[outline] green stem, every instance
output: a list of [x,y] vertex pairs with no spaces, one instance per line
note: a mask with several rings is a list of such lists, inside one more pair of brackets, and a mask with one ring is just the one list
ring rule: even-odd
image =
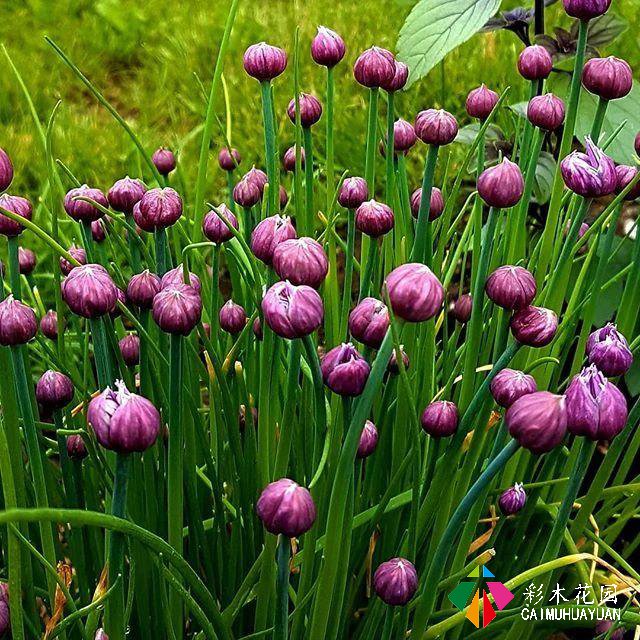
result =
[[21,286],[18,251],[19,247],[18,240],[19,236],[13,236],[7,238],[8,250],[8,264],[10,288],[15,299],[20,300],[22,299],[21,292]]
[[280,535],[277,548],[277,575],[276,598],[276,610],[273,640],[287,640],[288,634],[288,604],[289,598],[288,594],[289,582],[290,541],[285,535]]
[[347,243],[345,255],[345,270],[343,286],[343,292],[342,307],[340,321],[340,328],[348,333],[347,323],[347,319],[351,303],[353,272],[353,265],[355,254],[355,211],[350,209],[347,213]]
[[156,268],[157,275],[161,277],[169,270],[168,263],[168,253],[166,229],[162,228],[156,230],[154,233]]
[[365,169],[365,177],[369,190],[370,197],[375,198],[375,158],[376,148],[377,126],[378,106],[379,92],[379,88],[371,88],[369,94],[369,101],[366,148]]
[[378,256],[378,243],[376,238],[369,238],[369,244],[367,252],[366,260],[364,260],[365,268],[360,281],[360,286],[359,301],[366,297],[371,289],[372,281],[375,272],[375,268]]
[[305,214],[303,230],[304,234],[310,236],[313,234],[314,220],[314,204],[313,181],[313,151],[311,127],[303,127],[303,145],[305,153]]
[[394,122],[395,118],[394,101],[394,93],[390,91],[387,95],[387,124],[386,161],[386,203],[392,207],[393,195],[395,191],[394,178],[395,174],[394,167],[394,158],[395,154],[394,139]]
[[[274,215],[278,210],[279,187],[277,173],[277,166],[275,136],[275,126],[273,114],[273,107],[271,89],[271,84],[268,80],[261,83],[261,88],[263,119],[265,143],[265,155],[268,181],[269,185],[267,215]],[[310,160],[306,158],[306,164]]]
[[431,261],[432,244],[431,241],[431,226],[429,218],[431,193],[439,149],[437,145],[430,145],[428,150],[424,169],[422,185],[422,194],[420,203],[413,247],[409,261],[417,261],[429,265]]

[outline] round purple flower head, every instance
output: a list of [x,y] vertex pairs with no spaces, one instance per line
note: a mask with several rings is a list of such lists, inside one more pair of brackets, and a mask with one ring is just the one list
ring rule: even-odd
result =
[[420,263],[407,263],[395,269],[386,277],[384,287],[388,294],[392,309],[395,314],[407,322],[422,322],[434,317],[442,307],[444,300],[444,290],[439,280],[427,266]]
[[357,82],[363,86],[370,88],[379,88],[392,82],[396,72],[395,59],[392,53],[385,49],[375,46],[368,49],[361,54],[356,61],[353,68],[353,73]]
[[505,421],[510,433],[518,442],[521,446],[537,454],[549,452],[563,441],[567,430],[567,413],[565,397],[545,391],[541,391],[522,396],[511,405],[505,415]]
[[229,299],[221,308],[219,312],[219,321],[221,329],[233,335],[240,333],[245,327],[247,320],[247,316],[243,307]]
[[317,292],[312,288],[306,285],[296,286],[286,281],[282,281],[275,284],[266,291],[261,306],[266,323],[278,336],[290,339],[301,338],[312,333],[321,325],[324,313],[322,300]]
[[110,206],[115,210],[127,214],[131,214],[135,205],[140,201],[147,189],[143,182],[137,179],[132,179],[127,175],[126,177],[115,182],[109,190],[107,195]]
[[[596,636],[599,638],[602,637],[604,638],[606,633],[613,627],[613,622],[609,620],[601,620],[596,624],[595,629]],[[617,627],[609,636],[609,640],[623,640],[625,632],[624,627]]]
[[366,297],[360,301],[354,309],[350,313],[348,321],[349,331],[352,337],[367,346],[376,349],[380,347],[390,325],[389,313],[386,305],[382,302],[372,297]]
[[150,232],[169,227],[176,223],[182,214],[183,207],[182,200],[178,193],[173,189],[169,187],[163,188],[155,188],[145,192],[141,199],[135,206],[133,212],[133,216],[135,221],[142,230]]
[[267,265],[271,264],[276,247],[281,243],[287,240],[297,237],[295,229],[292,224],[289,217],[276,214],[266,218],[257,224],[252,233],[251,238],[251,249],[255,256]]
[[327,256],[321,244],[312,238],[303,237],[289,239],[277,245],[273,253],[273,268],[281,279],[290,281],[293,285],[307,285],[317,289],[322,283],[328,272],[329,264]]
[[145,309],[151,309],[155,295],[161,290],[161,280],[157,275],[152,273],[147,269],[141,273],[132,276],[127,286],[126,295],[127,299],[133,304]]
[[129,392],[123,381],[116,381],[114,391],[109,386],[99,395],[92,399],[87,409],[87,420],[94,432],[97,440],[104,448],[123,454],[145,451],[155,443],[161,426],[160,414],[153,404],[147,399],[139,395]]
[[401,118],[394,122],[394,149],[395,153],[405,154],[413,147],[417,140],[417,137],[413,125],[405,120]]
[[375,572],[373,580],[375,592],[382,601],[391,606],[402,606],[408,603],[417,591],[418,583],[418,578],[416,570],[413,564],[404,558],[397,557],[387,561],[378,566]]
[[[445,205],[442,193],[440,189],[436,187],[432,187],[431,192],[429,212],[429,220],[434,221],[442,215]],[[412,194],[410,200],[410,206],[413,217],[418,218],[422,197],[422,188],[417,188]]]
[[611,4],[611,0],[563,0],[563,5],[566,12],[569,16],[582,20],[589,20],[605,14],[608,10]]
[[277,47],[262,42],[248,47],[244,54],[243,61],[244,68],[248,75],[256,79],[261,82],[270,82],[285,71],[287,64],[287,55],[285,51]]
[[39,379],[36,385],[35,395],[38,402],[46,409],[55,410],[63,408],[72,401],[74,393],[74,387],[72,381],[65,374],[51,370],[46,370]]
[[73,268],[61,284],[62,296],[73,313],[89,319],[99,317],[111,312],[116,305],[118,298],[118,289],[105,268],[97,264],[88,264]]
[[546,79],[551,73],[553,65],[553,61],[549,52],[542,45],[532,45],[527,47],[520,53],[517,64],[519,73],[525,78],[532,81]]
[[[0,208],[4,209],[18,215],[23,218],[29,221],[32,219],[32,205],[28,199],[18,196],[13,196],[5,193],[0,196]],[[20,235],[25,228],[20,223],[16,222],[0,212],[0,234],[9,237]]]
[[477,183],[478,193],[485,203],[492,207],[499,209],[505,209],[515,206],[520,200],[524,191],[524,181],[520,167],[505,157],[502,162],[485,170],[479,177]]
[[483,83],[481,86],[471,91],[468,95],[466,101],[466,111],[470,117],[477,118],[482,121],[487,119],[499,100],[499,96],[495,91],[491,90]]
[[[81,265],[85,265],[87,261],[87,257],[85,249],[74,244],[68,249],[68,253]],[[69,274],[74,267],[74,264],[62,256],[59,261],[61,271],[65,276]]]
[[540,307],[530,306],[515,311],[510,321],[510,328],[515,339],[522,344],[537,348],[545,346],[551,343],[555,336],[558,326],[558,319],[556,314],[552,310]]
[[163,289],[154,297],[152,311],[154,320],[163,331],[171,334],[188,335],[200,321],[202,309],[202,301],[199,293],[191,285],[181,284],[172,284]]
[[521,371],[505,368],[498,373],[493,379],[490,384],[490,391],[496,403],[503,407],[508,408],[518,399],[522,396],[537,392],[537,385],[534,377]]
[[471,317],[473,303],[471,294],[463,294],[454,301],[451,311],[451,314],[455,320],[462,324],[467,323]]
[[522,485],[523,484],[517,483],[514,486],[504,491],[501,495],[498,502],[501,512],[507,516],[513,515],[520,511],[525,506],[527,497]]
[[358,230],[364,234],[374,238],[384,235],[393,229],[394,223],[394,216],[393,212],[389,206],[378,202],[372,199],[361,204],[358,208],[355,215],[355,225]]
[[56,340],[58,336],[58,328],[57,313],[53,310],[48,310],[42,318],[41,318],[39,326],[41,333],[50,340]]
[[353,397],[360,395],[363,391],[370,373],[370,366],[351,343],[344,343],[328,351],[322,360],[321,367],[323,379],[327,387],[339,395]]
[[233,192],[233,200],[239,205],[245,208],[250,208],[256,205],[261,200],[263,193],[263,188],[256,181],[251,179],[248,175],[244,175],[241,179],[234,187]]
[[606,100],[612,100],[624,97],[630,93],[633,85],[633,77],[631,68],[625,60],[612,56],[605,58],[590,58],[584,66],[582,77],[582,84],[588,91]]
[[[296,155],[296,149],[295,145],[287,149],[283,156],[283,166],[286,172],[291,172],[295,171]],[[305,153],[304,148],[300,147],[300,151],[301,167],[304,167],[305,161]]]
[[630,368],[633,362],[633,356],[626,339],[616,328],[615,324],[610,323],[590,334],[586,347],[586,352],[590,363],[596,365],[606,376],[613,377],[625,374]]
[[298,537],[305,533],[312,527],[316,517],[316,508],[310,493],[306,488],[300,486],[292,480],[283,478],[269,484],[262,492],[256,504],[256,512],[266,530],[275,535],[283,535],[290,538]]
[[311,53],[313,60],[318,64],[330,68],[336,65],[343,59],[346,50],[344,40],[334,31],[323,26],[318,26],[316,35],[313,39],[311,45]]
[[95,221],[91,222],[91,231],[92,237],[94,241],[99,243],[103,242],[106,238],[106,230],[103,219]]
[[176,168],[176,159],[173,153],[170,149],[164,147],[160,147],[152,154],[152,161],[158,171],[161,175],[166,176]]
[[565,116],[565,106],[563,101],[559,98],[550,93],[532,98],[527,107],[527,117],[532,124],[546,131],[553,131],[559,128],[563,124]]
[[201,290],[201,283],[199,277],[195,274],[189,271],[189,283],[185,282],[184,269],[182,264],[180,264],[163,275],[161,279],[161,289],[178,284],[188,284],[199,294]]
[[232,239],[234,237],[232,232],[224,221],[223,217],[236,231],[239,227],[238,220],[225,204],[220,204],[216,209],[208,212],[203,219],[203,234],[211,241],[220,244]]
[[238,150],[234,148],[229,148],[225,146],[220,149],[218,156],[218,160],[220,168],[227,172],[231,172],[238,167],[241,161],[241,156]]
[[429,109],[420,112],[416,117],[414,127],[417,137],[427,144],[442,146],[446,145],[454,141],[458,133],[458,123],[454,116],[450,113],[442,109]]
[[120,340],[118,344],[121,355],[125,364],[129,367],[134,367],[139,363],[140,357],[140,338],[134,334],[128,334]]
[[378,432],[373,422],[369,420],[367,420],[361,433],[356,456],[361,459],[368,457],[375,451],[378,441]]
[[561,173],[566,186],[575,193],[587,198],[595,198],[605,196],[614,192],[617,186],[617,177],[613,160],[594,144],[589,136],[586,136],[586,153],[574,151],[561,161]]
[[[638,168],[625,165],[616,166],[617,185],[616,192],[621,193],[631,182],[636,176],[638,172]],[[640,197],[640,183],[638,180],[627,194],[626,193],[625,200],[631,201]]]
[[407,82],[409,74],[409,70],[406,64],[394,59],[394,75],[390,80],[382,83],[381,88],[390,93],[402,90],[405,86]]
[[5,191],[10,185],[13,179],[14,172],[11,160],[8,154],[0,147],[0,192]]
[[81,460],[87,457],[88,453],[83,439],[81,435],[77,434],[66,437],[66,447],[68,456],[73,460]]
[[594,365],[590,365],[573,378],[566,392],[567,427],[572,434],[586,437],[591,440],[611,440],[624,429],[628,416],[626,399],[620,390],[605,377]]
[[104,213],[92,204],[83,200],[75,200],[79,197],[88,198],[94,201],[103,207],[108,208],[109,204],[107,199],[101,190],[83,184],[82,186],[72,189],[65,194],[64,203],[64,208],[66,212],[70,217],[79,222],[92,222],[103,217]]
[[452,436],[458,429],[459,415],[457,407],[453,402],[447,401],[434,401],[428,405],[424,410],[421,417],[421,424],[424,431],[431,436],[436,438]]
[[[299,98],[300,118],[302,127],[309,128],[320,120],[322,113],[322,106],[319,100],[313,95],[305,93],[300,93]],[[296,120],[296,103],[295,98],[290,101],[288,106],[287,113],[292,123],[295,124]]]
[[360,177],[349,177],[344,180],[341,187],[338,198],[339,204],[345,208],[353,210],[357,209],[369,196],[369,191],[366,181]]
[[19,247],[18,250],[19,272],[24,275],[30,275],[35,268],[37,261],[35,253],[31,250],[27,248]]
[[519,266],[503,265],[490,274],[485,285],[487,296],[497,305],[508,310],[514,310],[528,307],[535,297],[537,289],[535,279],[529,271]]

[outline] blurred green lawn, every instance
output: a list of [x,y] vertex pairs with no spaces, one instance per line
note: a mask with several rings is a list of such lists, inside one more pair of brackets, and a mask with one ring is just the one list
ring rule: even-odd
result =
[[[81,180],[106,189],[118,176],[139,171],[130,143],[116,123],[82,87],[43,39],[48,34],[62,47],[134,127],[150,150],[162,144],[181,149],[181,170],[186,184],[193,187],[199,144],[198,126],[202,121],[204,102],[195,73],[208,88],[229,2],[147,0],[145,4],[128,0],[71,1],[32,0],[23,2],[0,1],[0,37],[25,79],[40,119],[45,123],[58,98],[63,100],[56,126],[55,153]],[[314,65],[307,52],[317,24],[324,24],[340,32],[347,42],[348,55],[337,71],[336,159],[339,170],[362,171],[363,141],[366,113],[366,94],[351,77],[351,65],[360,51],[374,43],[392,49],[411,3],[388,0],[345,1],[341,0],[265,0],[259,3],[241,0],[225,70],[231,107],[232,143],[241,150],[245,167],[260,162],[262,137],[258,87],[242,70],[242,53],[249,44],[263,39],[291,51],[296,26],[300,27],[302,88],[323,97],[324,70]],[[483,81],[498,91],[513,84],[511,102],[524,99],[525,87],[515,72],[515,57],[522,46],[512,33],[480,34],[447,58],[444,77],[438,68],[397,100],[401,115],[411,120],[418,109],[439,104],[461,116],[466,92]],[[0,54],[0,145],[9,151],[17,170],[12,192],[25,192],[35,198],[46,174],[42,152],[25,99],[4,58]],[[609,47],[608,52],[624,56],[637,70],[639,61],[637,0],[614,0],[613,9],[633,22],[625,34]],[[276,84],[277,110],[282,115],[294,90],[291,69]],[[219,199],[224,177],[213,162],[208,195]],[[283,149],[291,142],[293,130],[285,115],[280,118],[280,144]],[[548,24],[569,24],[558,3],[549,11]],[[323,136],[318,136],[318,154],[322,154]],[[224,104],[221,99],[218,112],[224,119]],[[216,149],[222,139],[216,136]]]

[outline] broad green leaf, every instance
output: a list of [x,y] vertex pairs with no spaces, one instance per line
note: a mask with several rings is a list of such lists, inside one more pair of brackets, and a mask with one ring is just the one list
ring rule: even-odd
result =
[[534,199],[539,204],[545,203],[549,200],[554,179],[556,167],[556,163],[552,154],[543,151],[540,155],[536,169],[534,184]]
[[400,32],[398,42],[398,58],[408,65],[410,72],[408,86],[423,77],[451,51],[474,35],[500,7],[500,0],[420,0],[414,7],[407,18]]
[[[471,145],[475,140],[478,134],[480,127],[480,123],[471,123],[460,128],[455,140],[455,142],[467,145]],[[489,125],[485,133],[485,140],[489,142],[493,141],[504,140],[504,134],[500,128],[496,125],[490,124]]]

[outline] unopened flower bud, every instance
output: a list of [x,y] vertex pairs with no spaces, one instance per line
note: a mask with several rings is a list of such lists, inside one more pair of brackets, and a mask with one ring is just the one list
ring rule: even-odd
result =
[[363,391],[370,373],[370,366],[351,343],[344,343],[328,351],[322,360],[321,367],[324,382],[331,390],[340,395],[351,397],[360,395]]
[[312,41],[311,48],[311,54],[314,61],[318,64],[329,68],[335,66],[343,59],[346,50],[344,41],[341,36],[334,31],[323,26],[319,26],[316,35]]
[[248,47],[244,54],[243,61],[244,68],[248,75],[256,79],[261,82],[271,81],[278,76],[283,73],[287,65],[287,55],[285,51],[277,47],[262,42]]
[[490,391],[495,401],[501,406],[507,408],[511,406],[516,400],[525,395],[537,392],[537,385],[534,377],[521,371],[505,368],[500,371],[493,379],[490,384]]
[[244,329],[247,321],[247,316],[243,307],[229,299],[221,308],[219,312],[219,321],[221,329],[233,335],[236,335]]
[[446,145],[454,141],[458,133],[458,123],[454,116],[445,110],[428,109],[419,113],[416,117],[414,127],[417,137],[421,139],[424,143],[439,146]]
[[481,86],[471,91],[468,95],[466,101],[466,111],[470,117],[477,118],[482,121],[486,120],[496,105],[499,99],[499,95],[482,84]]
[[521,200],[524,190],[524,181],[521,170],[518,165],[505,158],[502,162],[485,170],[479,177],[477,183],[478,193],[486,204],[497,209],[506,209],[514,206]]
[[426,406],[422,414],[421,419],[422,429],[428,434],[436,438],[452,436],[457,430],[459,419],[459,415],[457,407],[453,402],[447,401],[435,401]]
[[310,493],[306,488],[300,486],[290,479],[283,478],[269,484],[262,492],[256,504],[256,512],[266,530],[275,535],[281,534],[290,538],[298,537],[305,533],[312,527],[316,517],[316,508]]
[[409,561],[403,558],[397,557],[383,563],[376,569],[373,580],[375,592],[382,601],[391,606],[403,606],[409,602],[416,592],[418,587],[418,577],[414,565]]
[[517,483],[515,485],[502,493],[498,502],[501,512],[507,516],[513,515],[520,511],[526,504],[526,494],[521,484]]
[[363,459],[371,455],[376,449],[378,441],[378,432],[373,422],[367,420],[361,433],[357,451],[357,458]]
[[152,161],[158,171],[161,175],[166,176],[176,168],[176,159],[173,153],[170,149],[164,147],[160,147],[152,154]]

